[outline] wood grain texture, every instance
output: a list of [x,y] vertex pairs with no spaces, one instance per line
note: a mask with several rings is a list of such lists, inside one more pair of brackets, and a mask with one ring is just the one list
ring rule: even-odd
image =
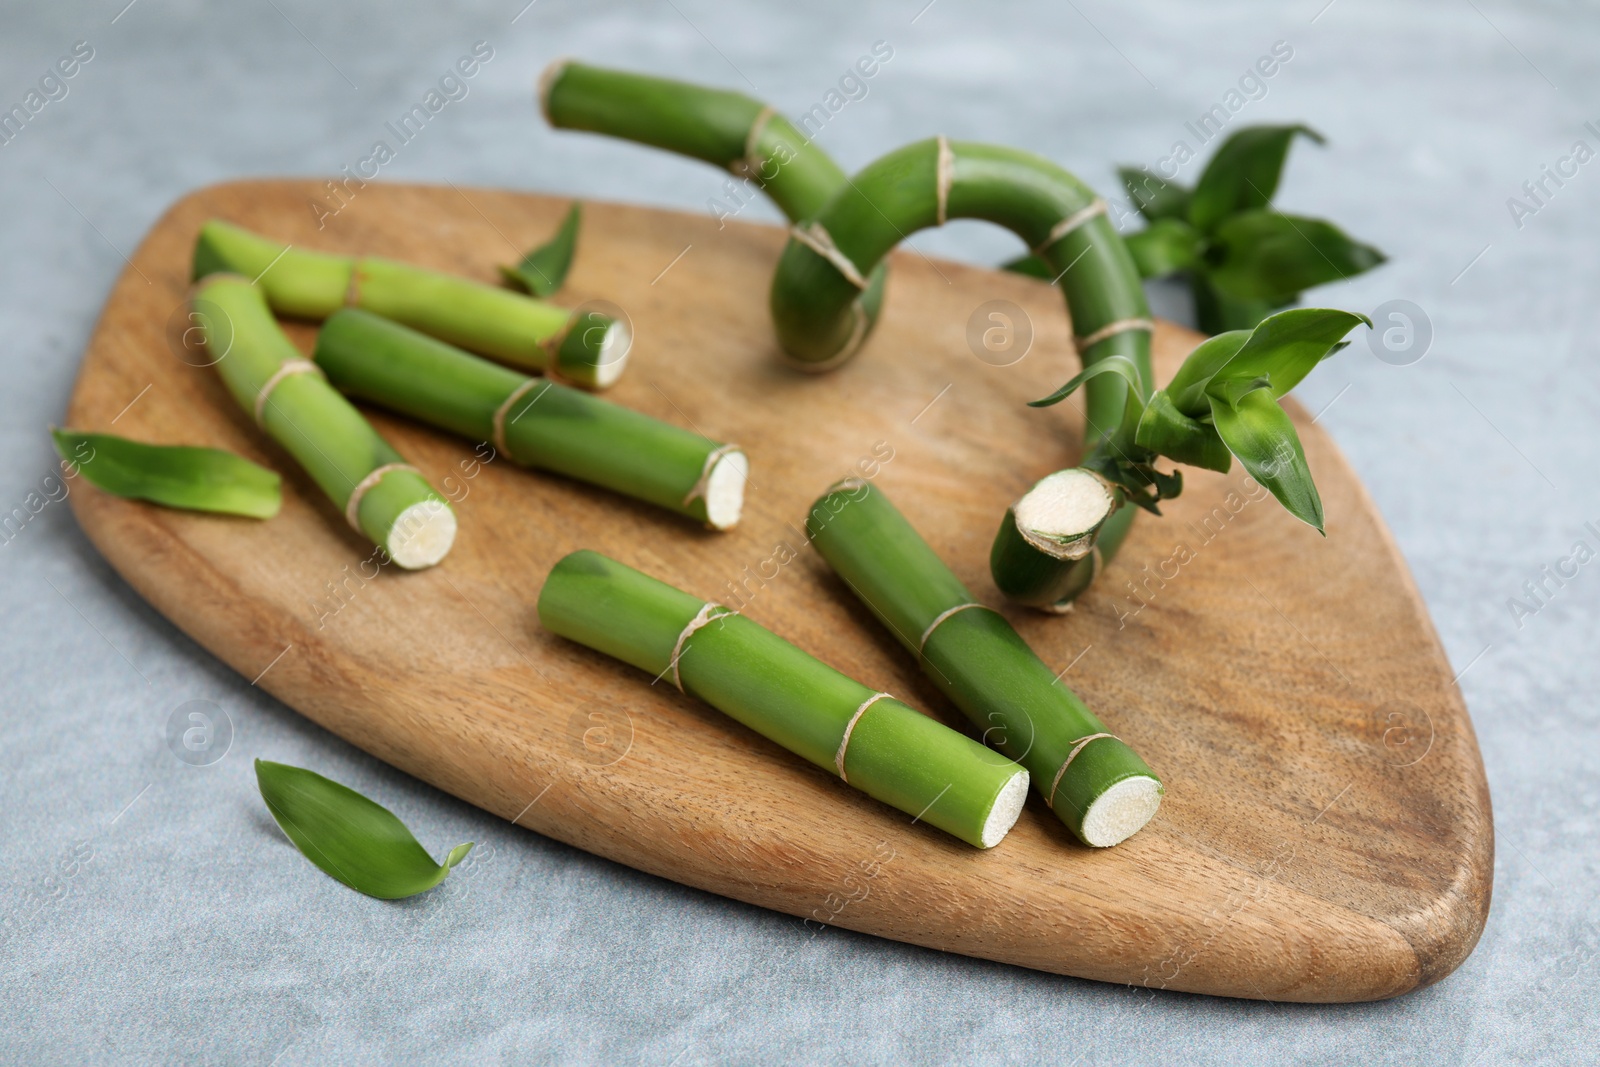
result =
[[[981,853],[866,797],[696,701],[540,629],[533,608],[542,577],[565,552],[590,546],[702,596],[721,599],[845,672],[958,726],[963,722],[808,548],[800,532],[807,505],[830,482],[892,448],[875,479],[984,602],[1002,606],[987,576],[988,547],[1001,511],[1035,479],[1074,460],[1079,431],[1075,407],[1025,408],[1072,373],[1068,323],[1053,290],[1030,280],[898,252],[881,324],[863,352],[840,372],[811,378],[780,367],[766,315],[766,289],[783,231],[629,206],[591,204],[564,300],[612,299],[631,315],[638,337],[631,368],[609,398],[747,449],[754,465],[743,525],[720,535],[596,489],[493,461],[473,471],[473,445],[376,413],[375,425],[457,503],[461,535],[443,566],[413,575],[361,566],[372,553],[303,474],[229,399],[215,373],[175,357],[191,242],[204,219],[217,215],[305,247],[388,255],[484,279],[554,231],[566,201],[506,192],[373,183],[320,232],[307,202],[323,190],[313,181],[253,181],[210,187],[181,200],[155,227],[116,286],[84,358],[66,424],[100,432],[147,386],[114,430],[139,439],[230,448],[284,473],[285,508],[268,523],[172,511],[109,497],[85,485],[70,498],[83,529],[122,575],[156,608],[235,669],[262,686],[324,727],[405,771],[520,825],[645,871],[810,920],[872,933],[935,948],[1111,982],[1250,998],[1345,1002],[1393,996],[1443,978],[1473,950],[1487,916],[1494,854],[1488,790],[1471,725],[1421,598],[1375,507],[1326,434],[1290,404],[1329,515],[1326,540],[1244,486],[1244,474],[1186,473],[1187,490],[1160,521],[1142,517],[1125,549],[1074,612],[1060,618],[1003,608],[1037,650],[1163,777],[1169,793],[1156,820],[1123,847],[1095,852],[1076,844],[1035,798],[1001,847]],[[1003,369],[976,360],[964,340],[969,314],[991,298],[1024,307],[1037,334],[1026,358]],[[1164,323],[1156,334],[1158,377],[1165,380],[1198,337]],[[309,350],[311,327],[290,331]]]

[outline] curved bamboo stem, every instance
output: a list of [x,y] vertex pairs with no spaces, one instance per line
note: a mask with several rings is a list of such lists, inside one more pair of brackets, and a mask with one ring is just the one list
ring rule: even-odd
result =
[[[539,105],[552,127],[598,133],[656,147],[709,163],[750,182],[766,194],[793,224],[805,221],[818,214],[851,179],[834,161],[785,118],[766,105],[740,93],[703,87],[680,81],[608,69],[561,58],[545,69],[538,83]],[[857,304],[859,337],[869,333],[880,311],[888,267],[880,263],[868,272]],[[826,371],[836,364],[795,358],[790,364],[805,371]]]

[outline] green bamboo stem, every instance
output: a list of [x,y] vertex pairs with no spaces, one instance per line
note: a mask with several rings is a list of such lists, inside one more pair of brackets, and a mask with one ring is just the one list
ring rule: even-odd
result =
[[299,462],[349,522],[403,568],[418,569],[438,563],[452,546],[457,522],[448,504],[301,355],[280,329],[260,288],[241,276],[214,273],[197,284],[190,303],[223,382],[242,408]]
[[998,844],[1017,819],[1027,792],[1029,772],[967,737],[838,672],[745,617],[695,597],[597,553],[585,550],[569,554],[553,568],[537,600],[540,623],[551,631],[623,661],[706,702],[764,736],[873,797],[984,849]]
[[1001,614],[975,603],[973,597],[881,491],[858,479],[847,479],[814,503],[807,522],[809,538],[824,558],[898,640],[918,658],[926,674],[963,711],[988,742],[1029,769],[1033,785],[1062,822],[1086,844],[1098,847],[1116,845],[1143,827],[1156,812],[1163,791],[1159,780],[1133,749],[1112,734],[1036,655]]
[[[911,144],[868,165],[810,223],[797,227],[780,260],[771,291],[771,307],[780,342],[793,358],[828,367],[848,358],[863,342],[871,322],[859,307],[860,279],[911,233],[955,219],[982,219],[1012,230],[1048,265],[1067,303],[1084,369],[1117,355],[1130,360],[1146,385],[1151,382],[1150,335],[1153,328],[1137,267],[1107,215],[1105,202],[1068,172],[1037,156],[1005,147],[950,141],[940,137]],[[1017,514],[1054,513],[1045,479],[1011,508],[998,531],[991,559],[996,583],[1011,599],[1061,611],[1094,575],[1094,562],[1086,570],[1079,562],[1094,552],[1096,531],[1122,503],[1118,495],[1107,512],[1094,514],[1079,528],[1018,529]],[[1129,385],[1120,376],[1105,374],[1085,382],[1087,469],[1123,454],[1132,438],[1124,416]],[[1115,551],[1100,548],[1101,565]]]
[[[546,68],[539,81],[539,102],[544,115],[552,127],[593,132],[642,143],[707,162],[759,186],[793,224],[816,216],[850,180],[837,164],[784,117],[762,103],[739,93],[708,88],[678,81],[591,66],[562,58]],[[880,311],[887,268],[881,262],[869,271],[857,305],[868,332]],[[808,371],[826,370],[830,365],[796,359],[793,365]]]
[[549,380],[530,378],[367,311],[344,308],[329,317],[320,331],[313,357],[335,387],[346,393],[472,439],[491,442],[517,464],[555,472],[663,507],[721,530],[738,523],[749,462],[742,451]]
[[631,341],[627,324],[592,311],[572,311],[510,290],[377,257],[340,256],[287,246],[215,218],[203,225],[195,248],[193,274],[197,279],[214,272],[236,273],[257,280],[274,312],[291,317],[320,320],[349,305],[388,317],[435,337],[522,369],[554,375],[587,388],[603,388],[615,382],[625,367]]

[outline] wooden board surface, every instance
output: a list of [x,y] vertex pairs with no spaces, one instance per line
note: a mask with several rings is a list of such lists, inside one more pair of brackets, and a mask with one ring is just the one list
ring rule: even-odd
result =
[[[474,445],[376,413],[373,422],[457,504],[461,534],[443,566],[411,575],[384,568],[304,475],[229,399],[215,373],[175,356],[193,236],[216,215],[304,247],[387,255],[484,279],[555,229],[565,201],[501,191],[371,184],[319,232],[309,202],[325,191],[312,181],[251,181],[206,188],[180,201],[150,233],[115,288],[83,361],[66,425],[149,440],[230,448],[284,473],[285,508],[268,523],[176,512],[83,489],[69,498],[89,537],[133,587],[200,644],[314,721],[397,767],[519,825],[648,872],[810,920],[796,938],[832,924],[944,950],[1105,981],[1250,998],[1339,1002],[1393,996],[1443,978],[1471,952],[1486,920],[1494,862],[1489,797],[1474,734],[1424,605],[1374,505],[1329,438],[1290,404],[1329,515],[1325,540],[1271,501],[1246,497],[1244,475],[1186,472],[1186,490],[1160,521],[1142,517],[1125,549],[1074,613],[1059,618],[1003,608],[1035,648],[1164,778],[1168,795],[1155,821],[1122,847],[1097,852],[1078,845],[1035,798],[1001,847],[981,853],[868,798],[701,704],[539,628],[533,606],[544,574],[567,551],[592,547],[707,598],[719,598],[847,673],[959,726],[963,722],[802,541],[803,514],[815,494],[862,463],[983,602],[1001,605],[987,574],[988,547],[1002,509],[1038,477],[1074,461],[1080,428],[1076,408],[1026,409],[1076,369],[1060,299],[1044,284],[899,251],[878,332],[851,365],[819,378],[782,369],[767,320],[766,289],[783,231],[637,207],[590,204],[565,303],[607,298],[627,310],[638,335],[631,368],[608,398],[746,447],[753,465],[743,524],[720,535],[596,489],[492,461],[474,468]],[[1024,308],[1036,334],[1027,356],[1005,368],[978,361],[965,339],[972,310],[996,298]],[[1198,336],[1163,323],[1156,335],[1158,380],[1167,378]],[[309,350],[311,327],[290,331]]]

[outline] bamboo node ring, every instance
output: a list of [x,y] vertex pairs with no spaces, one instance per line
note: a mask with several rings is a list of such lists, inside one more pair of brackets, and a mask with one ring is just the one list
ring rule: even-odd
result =
[[529,378],[514,389],[495,411],[492,420],[492,443],[498,451],[511,456],[511,451],[506,441],[506,420],[514,403],[539,383],[539,379]]
[[407,471],[421,476],[421,472],[412,465],[404,463],[383,464],[369,472],[353,489],[345,507],[345,516],[349,525],[359,533],[363,533],[358,521],[359,506],[366,493],[377,485],[386,474],[397,471]]
[[865,290],[869,285],[854,263],[838,248],[828,231],[817,221],[800,226],[791,227],[792,237],[829,262],[847,280],[858,289]]
[[682,693],[686,694],[679,670],[679,662],[688,638],[701,628],[718,619],[735,616],[740,613],[713,602],[706,602],[679,634],[671,654],[668,667],[674,686]]
[[868,697],[856,710],[846,725],[835,759],[836,770],[841,780],[848,784],[848,779],[845,768],[846,752],[854,730],[858,722],[869,708],[881,699],[893,699],[891,693],[879,692]]
[[325,377],[321,368],[313,362],[302,358],[285,360],[263,384],[256,394],[253,407],[255,423],[264,429],[265,408],[273,391],[286,378],[302,374],[314,374]]
[[936,629],[950,617],[960,612],[973,608],[988,610],[985,605],[975,602],[966,602],[947,609],[939,614],[927,627],[922,634],[918,645],[919,655],[921,655],[928,641]]
[[1114,734],[1102,732],[1085,736],[1072,742],[1073,747],[1053,779],[1047,799],[1047,805],[1053,810],[1055,797],[1059,784],[1068,768],[1081,751],[1091,742],[1098,739],[1107,738],[1121,741]]
[[1096,344],[1120,333],[1138,330],[1153,332],[1156,324],[1149,318],[1129,318],[1115,321],[1085,336],[1074,337],[1074,345],[1080,353]]

